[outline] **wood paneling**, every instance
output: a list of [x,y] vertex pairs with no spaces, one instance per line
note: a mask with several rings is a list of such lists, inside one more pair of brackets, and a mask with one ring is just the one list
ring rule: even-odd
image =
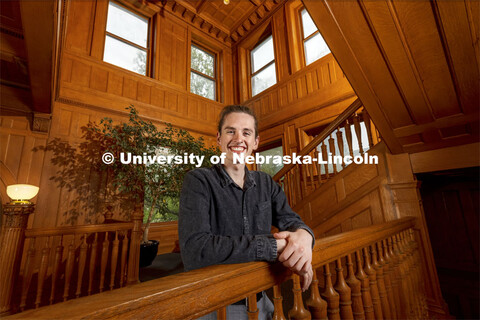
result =
[[[288,122],[294,122],[295,119],[299,119],[303,116],[310,117],[313,112],[333,106],[337,103],[352,98],[355,94],[332,55],[327,55],[298,72],[294,73],[270,88],[248,100],[242,103],[253,108],[259,117],[260,131]],[[334,117],[341,113],[344,109],[336,109],[335,114],[330,114],[324,117]],[[304,118],[301,125],[308,126]],[[312,117],[308,119],[312,122]]]
[[[0,127],[0,195],[2,204],[11,201],[5,192],[8,185],[23,183],[39,186],[43,175],[43,170],[44,154],[31,152],[34,147],[45,146],[48,137],[44,134],[35,133],[31,132],[28,120],[23,117],[9,117],[5,116],[1,118]],[[40,198],[48,195],[48,190],[40,190],[38,195],[32,200],[35,204]],[[30,227],[34,218],[30,218]],[[35,212],[32,216],[38,216]]]
[[[367,1],[359,0],[354,2],[322,1],[305,0],[305,5],[358,95],[368,111],[388,146],[394,153],[407,152],[411,153],[475,142],[479,139],[478,131],[468,129],[479,125],[478,111],[480,86],[478,48],[478,23],[474,22],[474,15],[478,18],[478,3],[474,1],[403,1],[399,2],[385,1]],[[420,135],[413,140],[408,137],[415,134]]]
[[168,83],[153,80],[93,59],[87,59],[66,51],[64,55],[64,62],[61,72],[70,76],[62,78],[59,97],[60,101],[68,102],[103,110],[124,113],[125,108],[130,104],[134,104],[143,116],[161,122],[170,122],[175,125],[193,131],[214,136],[216,131],[215,124],[217,115],[224,104],[222,104],[196,95]]

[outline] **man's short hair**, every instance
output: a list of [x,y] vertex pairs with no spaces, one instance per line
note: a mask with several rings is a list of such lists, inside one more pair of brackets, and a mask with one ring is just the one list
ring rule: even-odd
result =
[[246,106],[238,105],[229,105],[224,107],[220,113],[219,118],[217,130],[221,135],[221,132],[226,116],[230,114],[231,113],[244,113],[249,115],[253,117],[254,121],[255,137],[258,137],[258,120],[256,116],[254,111],[250,108]]

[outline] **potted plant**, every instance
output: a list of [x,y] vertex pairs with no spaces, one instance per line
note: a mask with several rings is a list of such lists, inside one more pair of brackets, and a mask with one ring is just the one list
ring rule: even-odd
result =
[[[151,264],[157,253],[158,247],[158,241],[148,239],[149,229],[154,215],[166,214],[169,210],[168,206],[172,199],[178,199],[185,174],[196,167],[194,163],[185,162],[179,163],[167,163],[155,161],[151,161],[157,157],[180,156],[185,160],[184,156],[192,154],[205,157],[201,166],[210,166],[210,157],[218,152],[218,148],[206,147],[202,138],[195,138],[185,130],[175,128],[169,123],[163,130],[159,130],[151,121],[146,121],[140,118],[135,108],[130,105],[129,109],[129,121],[115,125],[110,117],[102,119],[99,125],[90,125],[87,130],[91,136],[101,136],[106,152],[110,152],[116,160],[109,164],[102,164],[102,169],[108,171],[110,194],[127,199],[136,203],[147,203],[144,213],[143,238],[141,245],[141,267]],[[133,156],[141,156],[143,159],[137,159],[137,164],[133,163]],[[123,152],[123,162],[130,160],[130,164],[125,164],[120,161]],[[149,163],[143,163],[146,158]]]

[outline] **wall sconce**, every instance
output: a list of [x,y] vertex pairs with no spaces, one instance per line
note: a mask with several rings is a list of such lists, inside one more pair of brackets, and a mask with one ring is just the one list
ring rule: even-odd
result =
[[223,0],[223,2],[226,6],[227,5],[230,3],[230,0]]

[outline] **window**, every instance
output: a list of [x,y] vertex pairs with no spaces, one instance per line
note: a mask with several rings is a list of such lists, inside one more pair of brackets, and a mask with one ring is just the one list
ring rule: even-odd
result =
[[149,19],[137,14],[114,2],[109,1],[108,11],[104,55],[103,60],[110,63],[126,69],[143,75],[147,75],[147,70],[149,28]]
[[259,44],[252,50],[250,55],[251,59],[251,78],[252,96],[254,96],[275,84],[276,82],[275,60],[273,43],[273,39],[271,35]]
[[302,26],[304,51],[305,55],[305,60],[306,66],[331,52],[324,40],[311,18],[306,9],[300,11],[301,16]]
[[257,170],[262,171],[268,174],[273,177],[274,175],[280,171],[283,167],[283,161],[279,163],[278,164],[276,160],[274,164],[272,160],[274,156],[278,156],[283,157],[283,149],[281,145],[280,146],[269,148],[265,150],[257,152],[266,159],[267,156],[271,156],[269,163],[259,164],[257,164]]
[[216,84],[215,55],[204,50],[195,45],[192,44],[191,49],[191,67],[190,88],[191,92],[212,100],[216,100]]

